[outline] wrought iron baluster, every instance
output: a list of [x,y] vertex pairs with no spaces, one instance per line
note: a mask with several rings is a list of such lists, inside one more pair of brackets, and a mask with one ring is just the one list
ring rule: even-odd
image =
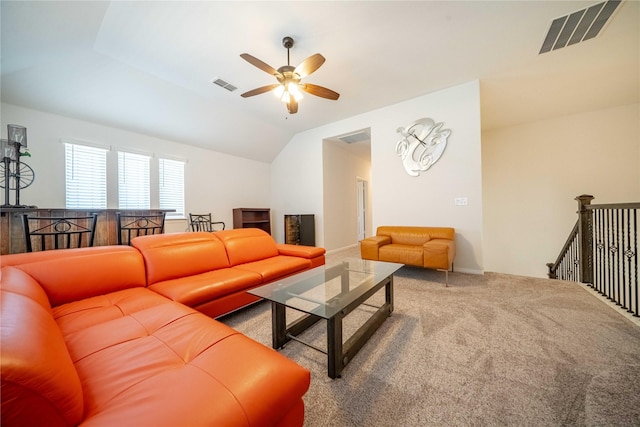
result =
[[638,215],[640,215],[640,210],[636,208],[635,212],[633,224],[634,236],[634,246],[635,250],[633,254],[635,268],[633,269],[635,272],[635,309],[634,316],[640,316],[639,301],[639,292],[638,271],[640,267],[638,264],[638,238],[637,240],[638,232]]
[[621,302],[623,308],[627,309],[630,303],[629,299],[630,295],[628,293],[627,284],[629,281],[629,274],[626,255],[626,251],[629,245],[627,243],[629,230],[628,221],[630,212],[625,209],[621,209],[621,237],[620,250],[621,272],[621,286],[623,298]]
[[603,255],[602,251],[603,247],[603,225],[602,210],[599,209],[595,211],[597,225],[596,223],[597,237],[595,242],[596,246],[595,253],[596,251],[597,260],[596,265],[598,266],[597,283],[596,289],[600,294],[604,293],[602,288],[604,271],[603,264]]

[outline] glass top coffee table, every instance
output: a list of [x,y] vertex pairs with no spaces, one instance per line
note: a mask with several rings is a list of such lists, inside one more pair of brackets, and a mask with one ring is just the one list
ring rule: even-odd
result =
[[[249,293],[271,301],[272,307],[272,338],[273,348],[278,349],[291,340],[300,342],[326,354],[328,358],[328,377],[339,378],[343,369],[391,313],[393,309],[393,275],[403,264],[365,260],[353,258],[333,266],[321,266],[249,291]],[[343,343],[343,318],[384,287],[385,296],[384,301],[362,326]],[[308,328],[322,319],[327,319],[327,351],[298,339],[298,335]],[[305,313],[290,324],[286,321],[286,307]]]

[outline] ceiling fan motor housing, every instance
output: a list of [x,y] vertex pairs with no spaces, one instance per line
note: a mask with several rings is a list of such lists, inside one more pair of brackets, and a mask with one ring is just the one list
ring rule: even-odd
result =
[[288,36],[284,37],[282,42],[284,47],[288,49],[292,48],[294,44],[294,41],[292,37]]

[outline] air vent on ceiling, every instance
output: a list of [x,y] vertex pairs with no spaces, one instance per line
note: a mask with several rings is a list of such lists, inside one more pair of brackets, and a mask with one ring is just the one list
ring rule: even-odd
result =
[[622,0],[609,0],[558,18],[554,19],[551,24],[539,53],[541,54],[596,37],[600,31],[611,17]]
[[337,139],[348,144],[364,141],[369,141],[371,137],[370,136],[369,131],[365,129],[366,130],[362,130],[347,134],[337,137]]
[[218,78],[211,80],[212,83],[221,87],[231,92],[232,92],[238,89],[236,87],[225,81],[219,78]]

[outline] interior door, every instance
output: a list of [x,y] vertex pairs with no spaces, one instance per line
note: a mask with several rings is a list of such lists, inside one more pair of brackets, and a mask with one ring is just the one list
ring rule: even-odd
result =
[[367,202],[366,204],[367,186],[367,181],[357,177],[357,211],[358,241],[359,241],[365,238],[366,223],[365,222],[366,214],[366,210]]

